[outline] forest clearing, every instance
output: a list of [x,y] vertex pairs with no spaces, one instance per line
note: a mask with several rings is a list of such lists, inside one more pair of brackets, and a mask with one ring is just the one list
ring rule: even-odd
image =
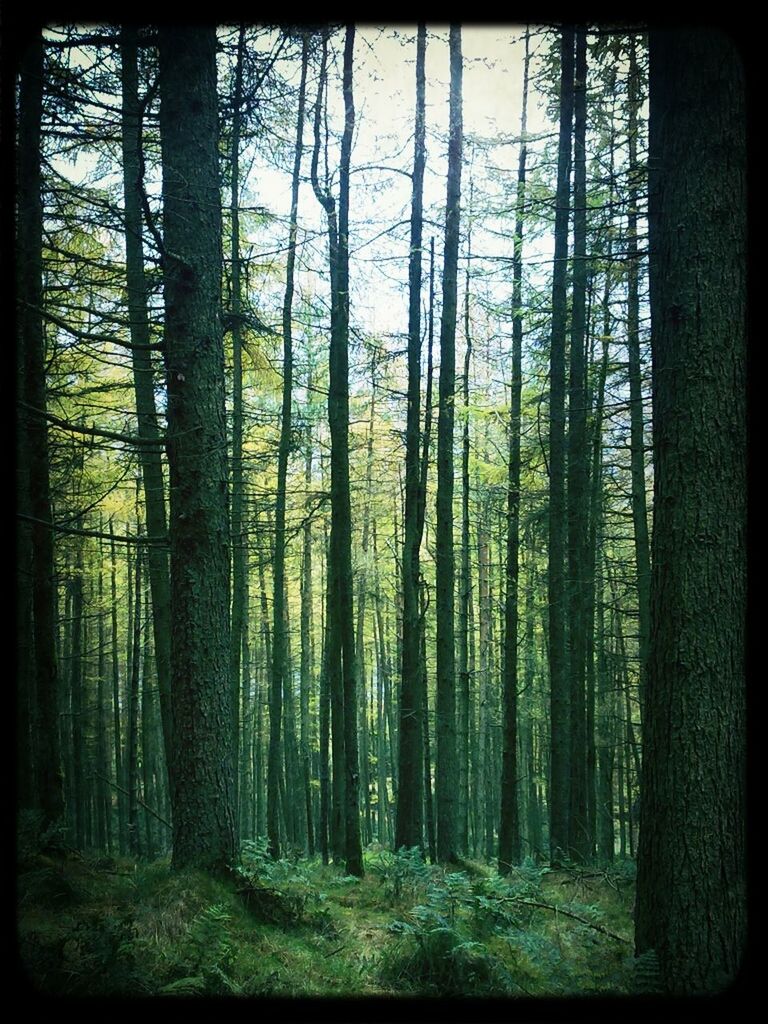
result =
[[747,930],[746,805],[747,472],[747,74],[735,39],[714,29],[599,23],[522,25],[170,24],[11,24],[16,128],[16,753],[18,942],[22,975],[37,995],[448,997],[526,999],[586,996],[729,997],[742,984]]

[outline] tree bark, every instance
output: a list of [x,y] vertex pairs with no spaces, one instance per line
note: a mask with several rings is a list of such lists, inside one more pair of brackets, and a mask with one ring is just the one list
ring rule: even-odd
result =
[[574,75],[574,230],[572,298],[568,401],[567,488],[568,576],[568,666],[570,681],[570,759],[569,854],[574,861],[585,863],[591,857],[593,842],[588,826],[586,689],[585,685],[588,588],[586,569],[588,537],[588,458],[586,428],[586,359],[585,355],[587,261],[586,242],[587,220],[586,163],[586,80],[587,76],[586,31],[580,28],[576,33],[576,53]]
[[454,615],[453,462],[455,367],[455,345],[462,147],[462,58],[460,25],[450,25],[450,66],[451,70],[447,191],[440,346],[441,356],[439,383],[436,525],[436,618],[437,625],[436,768],[437,856],[441,864],[456,860],[456,789],[455,780],[456,758]]
[[549,799],[550,829],[550,857],[553,864],[559,863],[569,853],[570,749],[571,700],[567,665],[566,632],[567,597],[565,583],[565,557],[567,514],[565,495],[565,352],[567,305],[566,289],[571,151],[571,135],[573,116],[574,32],[568,27],[562,29],[561,45],[560,112],[553,281],[550,374],[548,606],[549,613],[550,725],[550,776]]
[[737,974],[743,954],[746,921],[745,826],[746,413],[746,131],[744,74],[737,50],[725,34],[709,30],[652,31],[650,38],[650,226],[654,452],[654,523],[651,586],[651,632],[647,682],[636,922],[636,952],[655,950],[664,989],[675,994],[722,990]]
[[645,465],[644,418],[641,371],[639,326],[640,318],[639,285],[640,257],[638,245],[638,232],[639,196],[641,185],[637,156],[639,107],[641,102],[635,39],[632,35],[630,42],[630,64],[628,82],[628,177],[627,247],[628,251],[627,278],[627,343],[630,408],[630,427],[632,507],[637,579],[638,617],[639,690],[642,713],[650,631],[650,548],[647,515]]
[[[38,754],[38,800],[46,825],[60,822],[64,814],[64,795],[59,732],[55,613],[56,609],[52,531],[47,524],[52,521],[47,423],[43,416],[27,415],[23,422],[29,503],[27,512],[33,521],[30,528],[32,612],[34,626],[33,675],[36,704],[36,746]],[[26,404],[43,413],[46,409],[46,347],[42,316],[43,296],[42,256],[43,228],[41,137],[44,67],[43,41],[39,36],[27,46],[20,63],[19,122],[17,160],[17,280],[20,303],[18,314],[19,343],[23,356],[23,397]]]
[[292,325],[299,183],[303,148],[303,129],[307,66],[307,41],[305,36],[303,42],[292,184],[291,213],[286,269],[286,282],[282,314],[283,338],[283,385],[275,512],[275,537],[273,578],[274,588],[273,613],[272,678],[270,705],[270,733],[268,779],[268,828],[270,853],[276,859],[280,853],[277,811],[277,780],[279,771],[282,693],[286,683],[286,666],[285,549],[286,482],[292,430],[293,346],[292,337]]
[[[246,577],[245,570],[247,539],[243,526],[244,487],[243,466],[243,378],[242,355],[243,344],[242,319],[242,276],[241,271],[239,201],[240,187],[240,146],[242,115],[243,65],[245,54],[245,25],[240,23],[234,84],[231,149],[230,226],[232,355],[233,359],[232,394],[231,504],[230,511],[232,591],[230,643],[230,683],[232,691],[233,737],[235,764],[239,764],[242,643],[245,629]],[[241,832],[239,788],[240,784],[239,773],[235,772],[234,791],[236,814],[236,841]]]
[[500,873],[505,874],[521,857],[520,816],[518,801],[518,703],[517,699],[519,538],[521,405],[522,397],[522,350],[523,330],[522,307],[522,269],[527,147],[526,139],[529,60],[529,33],[526,29],[522,108],[520,130],[521,140],[518,168],[515,233],[513,260],[513,337],[509,432],[507,499],[506,587],[504,613],[503,728],[499,843],[498,864]]
[[[164,477],[161,452],[161,439],[155,402],[154,373],[149,346],[151,338],[148,316],[142,229],[142,120],[138,89],[138,35],[135,27],[125,26],[121,29],[122,143],[124,210],[126,246],[126,289],[130,329],[131,353],[138,436],[144,443],[137,448],[142,474],[147,535],[153,537],[165,537],[167,533]],[[166,759],[168,765],[172,728],[170,697],[170,644],[171,630],[168,550],[162,545],[148,545],[148,570],[152,599],[154,643]]]
[[219,183],[215,29],[202,27],[160,27],[160,120],[163,170],[165,338],[168,391],[168,457],[170,473],[171,646],[173,723],[172,796],[174,848],[172,866],[224,871],[235,859],[234,763],[231,686],[221,684],[230,677],[229,594],[229,536],[223,342],[221,320],[221,217]]
[[418,515],[420,472],[419,448],[420,434],[421,312],[423,210],[423,186],[425,159],[426,25],[418,27],[416,58],[416,105],[409,272],[408,386],[406,437],[404,532],[402,563],[402,587],[403,603],[401,687],[400,691],[399,778],[395,847],[421,847],[423,842],[423,735],[421,677],[419,666],[419,556],[421,533]]

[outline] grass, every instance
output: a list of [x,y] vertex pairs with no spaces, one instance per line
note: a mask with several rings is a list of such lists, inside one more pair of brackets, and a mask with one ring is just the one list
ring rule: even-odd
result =
[[259,891],[269,890],[269,903],[246,901],[235,885],[197,872],[172,873],[166,860],[142,864],[123,858],[25,856],[18,881],[18,946],[27,976],[38,991],[61,995],[233,995],[237,996],[550,995],[628,991],[631,986],[631,947],[605,932],[630,940],[633,880],[617,871],[550,872],[528,864],[504,880],[484,864],[464,863],[460,871],[448,872],[421,864],[416,855],[366,851],[366,877],[357,880],[317,861],[272,864],[253,848],[244,855],[244,869]]

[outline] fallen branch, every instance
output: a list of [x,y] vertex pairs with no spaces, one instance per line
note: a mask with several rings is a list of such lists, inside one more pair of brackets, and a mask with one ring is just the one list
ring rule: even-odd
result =
[[614,939],[627,945],[634,945],[631,941],[611,931],[572,912],[553,905],[532,900],[517,898],[519,897],[498,897],[500,902],[509,902],[549,910],[557,914],[562,914],[570,918],[574,919],[598,932]]
[[[157,812],[146,804],[142,799],[137,796],[136,800],[145,810],[170,829],[173,828],[171,824]],[[97,778],[123,793],[129,796],[131,795],[128,790],[97,773],[93,773],[92,777]]]

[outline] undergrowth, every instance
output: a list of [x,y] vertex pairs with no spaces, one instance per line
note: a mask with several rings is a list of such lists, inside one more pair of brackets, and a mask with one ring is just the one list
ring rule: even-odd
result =
[[336,867],[306,860],[271,860],[262,841],[244,844],[240,866],[228,881],[197,872],[172,872],[167,859],[144,863],[120,857],[83,856],[53,844],[50,835],[44,842],[19,841],[18,948],[24,972],[37,991],[60,995],[161,995],[165,996],[358,995],[528,996],[649,990],[650,969],[634,962],[629,945],[633,881],[629,870],[555,872],[527,861],[504,879],[486,865],[466,861],[452,871],[424,864],[418,850],[366,850],[364,879],[347,876]]

